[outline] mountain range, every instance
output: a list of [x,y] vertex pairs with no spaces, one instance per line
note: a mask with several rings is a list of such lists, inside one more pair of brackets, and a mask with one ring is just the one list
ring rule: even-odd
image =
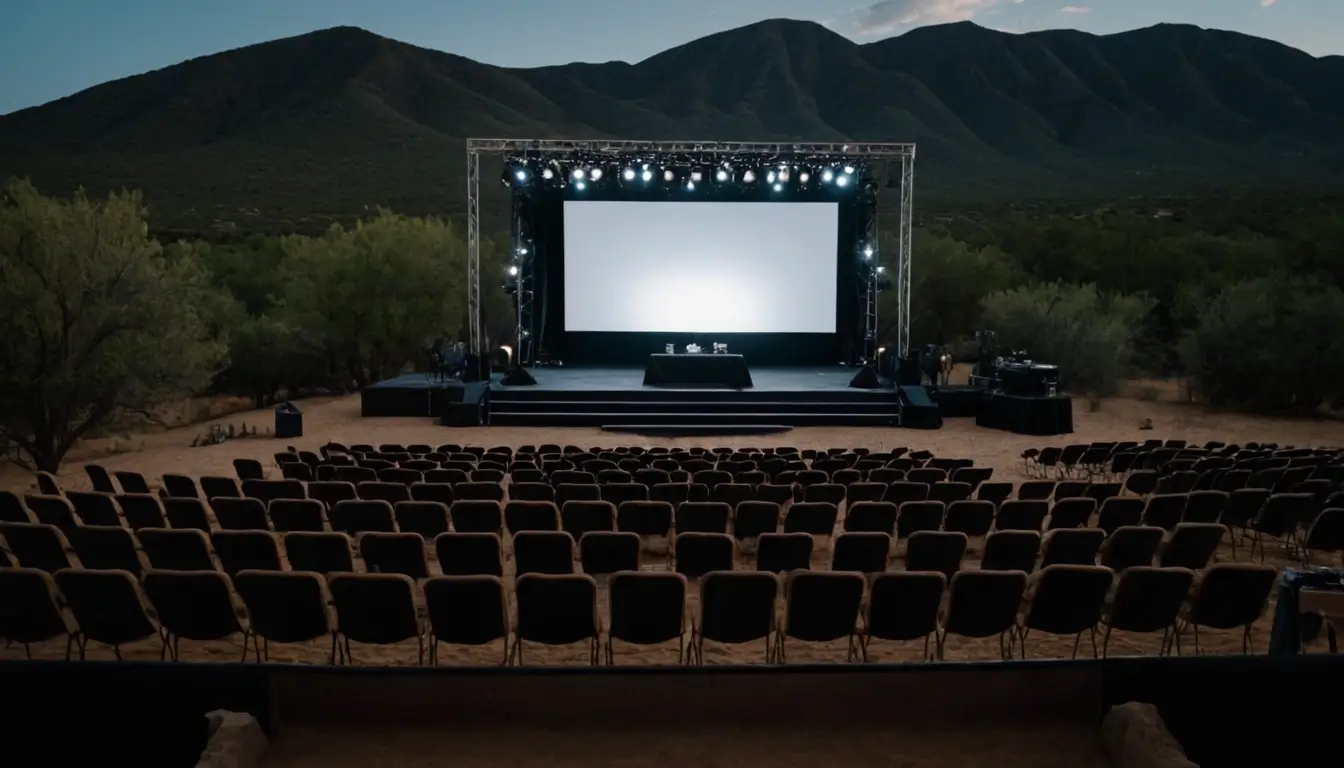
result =
[[464,208],[465,137],[915,141],[918,146],[916,197],[936,203],[1194,194],[1211,191],[1328,189],[1344,176],[1344,56],[1317,58],[1282,44],[1236,33],[1167,24],[1104,37],[1064,30],[1009,35],[967,22],[918,29],[862,46],[815,23],[774,20],[708,36],[633,64],[617,62],[510,70],[402,43],[355,28],[333,28],[208,56],[97,86],[51,103],[0,116],[0,177],[29,176],[48,193],[128,187],[145,190],[155,228],[188,231],[216,229],[313,229],[379,206],[414,214],[457,214]]

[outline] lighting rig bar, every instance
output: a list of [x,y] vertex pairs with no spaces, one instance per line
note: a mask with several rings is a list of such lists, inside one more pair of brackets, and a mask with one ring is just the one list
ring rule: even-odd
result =
[[[543,186],[580,193],[612,184],[693,192],[703,186],[749,188],[775,192],[828,190],[840,196],[854,191],[865,195],[872,208],[856,255],[867,267],[863,299],[865,362],[875,358],[878,291],[892,286],[897,292],[897,352],[903,357],[909,350],[911,247],[915,145],[906,143],[820,142],[750,142],[491,139],[468,139],[468,309],[471,352],[484,356],[486,344],[480,317],[480,156],[500,156],[503,161],[502,181],[513,189],[515,218],[518,196]],[[879,229],[871,167],[882,161],[889,165],[900,161],[900,219],[894,281],[878,263]],[[532,297],[529,262],[534,247],[519,220],[511,221],[512,261],[505,284],[517,293],[519,363],[534,364],[535,349],[529,337]]]

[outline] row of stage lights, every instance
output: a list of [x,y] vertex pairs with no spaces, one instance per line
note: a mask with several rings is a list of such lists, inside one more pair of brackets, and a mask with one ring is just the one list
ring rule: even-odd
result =
[[[845,163],[820,166],[790,164],[740,165],[725,162],[715,166],[661,166],[655,163],[642,162],[619,165],[619,179],[623,185],[652,186],[659,180],[667,187],[680,187],[693,192],[699,186],[710,180],[719,185],[739,184],[749,186],[763,182],[775,192],[782,192],[795,180],[799,188],[807,188],[817,180],[822,185],[844,191],[858,186],[860,169],[854,165]],[[550,185],[568,185],[573,189],[581,192],[610,178],[612,167],[601,164],[579,164],[567,170],[556,161],[540,164],[540,169],[535,169],[533,161],[513,159],[507,164],[503,180],[506,185],[526,187],[539,179]]]

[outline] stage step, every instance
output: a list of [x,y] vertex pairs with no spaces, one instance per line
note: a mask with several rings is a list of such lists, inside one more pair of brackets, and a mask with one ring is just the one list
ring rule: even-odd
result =
[[489,421],[491,426],[537,426],[560,427],[569,426],[594,427],[636,425],[676,425],[692,423],[699,425],[725,424],[742,425],[828,426],[895,427],[900,423],[898,410],[894,407],[886,413],[816,412],[748,413],[737,412],[729,413],[678,412],[666,413],[641,411],[609,412],[594,411],[526,412],[499,411],[492,406]]
[[494,396],[492,400],[492,411],[512,414],[535,413],[607,412],[648,412],[695,415],[704,414],[758,414],[803,413],[849,415],[861,414],[882,416],[894,414],[899,409],[896,397],[870,398],[862,400],[806,401],[754,400],[727,401],[635,400],[625,398],[601,400],[508,400]]

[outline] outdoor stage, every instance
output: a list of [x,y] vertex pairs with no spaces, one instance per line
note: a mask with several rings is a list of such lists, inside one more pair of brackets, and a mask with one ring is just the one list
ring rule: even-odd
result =
[[409,374],[371,386],[363,391],[363,415],[441,417],[448,404],[485,400],[488,424],[515,426],[655,427],[663,428],[722,427],[867,426],[888,427],[900,425],[900,404],[895,388],[863,390],[847,386],[856,371],[846,367],[752,367],[753,388],[747,389],[644,387],[644,367],[624,367],[541,367],[529,369],[537,382],[536,386],[504,387],[497,374],[486,391],[484,385],[436,381],[424,374]]

